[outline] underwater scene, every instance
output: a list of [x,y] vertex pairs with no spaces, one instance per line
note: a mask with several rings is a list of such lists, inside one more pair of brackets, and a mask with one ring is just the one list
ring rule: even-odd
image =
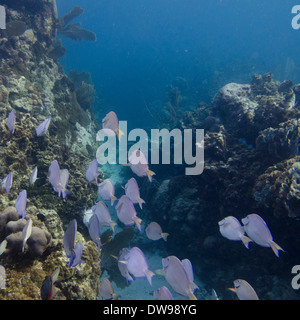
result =
[[57,0],[0,0],[0,300],[161,300],[300,300],[300,2],[287,0]]

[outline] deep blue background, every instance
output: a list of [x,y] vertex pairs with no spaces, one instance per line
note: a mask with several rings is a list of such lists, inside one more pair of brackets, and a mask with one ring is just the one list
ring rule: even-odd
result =
[[[298,3],[288,0],[134,0],[57,0],[59,17],[63,15],[78,4],[86,11],[74,21],[81,21],[82,27],[94,31],[97,35],[97,43],[90,43],[86,41],[76,42],[66,38],[61,38],[68,52],[60,60],[67,73],[71,69],[90,72],[99,97],[104,98],[102,103],[96,100],[95,108],[101,108],[100,117],[112,109],[117,112],[121,120],[130,119],[134,122],[147,124],[151,119],[145,111],[144,100],[148,103],[155,100],[163,100],[168,86],[179,76],[186,79],[189,89],[193,93],[197,100],[209,103],[216,92],[221,86],[229,82],[249,82],[253,73],[261,73],[272,72],[277,80],[289,78],[296,82],[300,80],[300,30],[293,30],[291,26],[292,15],[291,8]],[[293,59],[294,66],[290,71],[286,67],[288,59]]]

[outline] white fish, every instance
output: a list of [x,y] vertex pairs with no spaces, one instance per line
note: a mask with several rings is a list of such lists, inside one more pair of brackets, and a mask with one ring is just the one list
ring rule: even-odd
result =
[[120,295],[115,294],[111,283],[108,278],[103,278],[105,279],[102,279],[99,285],[99,293],[102,298],[106,300],[111,300],[109,299],[118,300],[119,296]]
[[3,240],[0,245],[0,255],[4,252],[5,252],[7,244],[7,240]]
[[100,224],[100,227],[104,226],[106,227],[110,227],[113,231],[114,233],[114,227],[116,226],[116,222],[114,221],[112,221],[110,213],[106,205],[103,201],[98,201],[92,208],[93,212],[97,215],[98,220]]
[[146,277],[150,285],[152,286],[152,277],[154,274],[149,268],[148,264],[144,255],[142,251],[137,247],[133,247],[124,254],[124,261],[119,261],[120,263],[124,263],[127,265],[128,271],[132,275],[137,278],[142,278]]
[[259,299],[255,291],[251,285],[246,281],[241,279],[238,279],[234,281],[234,288],[230,288],[228,289],[234,292],[235,292],[240,300],[259,300]]
[[136,224],[136,225],[140,232],[141,232],[141,224],[142,220],[138,217],[137,217],[135,209],[133,204],[131,200],[125,195],[123,195],[119,200],[117,205],[116,206],[117,215],[120,221],[126,225],[126,226],[130,226],[134,224]]
[[129,249],[128,248],[124,248],[120,251],[118,259],[118,267],[121,274],[125,279],[126,277],[127,284],[129,280],[130,281],[133,281],[133,279],[129,273],[128,268],[126,263],[124,263],[125,259],[125,256],[129,253]]
[[146,203],[145,202],[140,196],[140,193],[139,188],[137,182],[135,178],[130,178],[125,186],[125,193],[135,205],[137,202],[142,210],[142,204]]
[[153,296],[154,300],[174,300],[174,299],[171,293],[167,287],[163,286],[154,291]]
[[24,250],[27,240],[30,238],[32,230],[32,221],[33,220],[29,219],[26,224],[24,228],[23,227],[22,235],[23,243],[22,248],[22,252],[24,252]]
[[173,289],[173,290],[182,295],[189,298],[191,300],[197,300],[193,293],[193,289],[191,285],[190,280],[181,261],[175,256],[169,256],[166,258],[162,259],[163,270],[165,277],[165,278],[170,285]]
[[37,166],[35,166],[30,176],[29,181],[30,179],[30,184],[33,185],[37,179],[37,175],[38,169],[37,171]]
[[153,171],[149,170],[149,168],[147,160],[145,156],[141,150],[134,150],[129,157],[129,165],[131,169],[137,176],[141,177],[148,176],[149,181],[152,182],[152,176],[156,174]]
[[167,237],[170,235],[167,233],[163,233],[161,228],[159,224],[155,222],[151,222],[147,227],[145,230],[147,237],[151,240],[157,240],[162,239],[165,241],[167,241]]
[[219,226],[219,230],[223,237],[224,237],[230,240],[237,241],[242,241],[246,248],[249,249],[249,244],[252,240],[245,236],[245,231],[240,223],[236,218],[232,216],[229,216],[218,222]]
[[280,246],[273,241],[273,237],[266,223],[259,215],[255,214],[251,214],[242,219],[242,223],[244,224],[244,228],[247,234],[254,242],[263,247],[271,247],[276,256],[279,257],[279,250],[285,251],[280,247]]
[[190,281],[193,291],[200,288],[194,283],[194,277],[193,268],[191,263],[189,259],[183,259],[181,261],[187,274]]
[[89,225],[89,221],[91,217],[94,213],[92,209],[85,209],[85,211],[83,213],[83,222],[84,224],[88,229]]
[[102,200],[107,201],[111,201],[111,205],[113,205],[113,204],[117,199],[114,194],[115,194],[115,190],[114,185],[111,179],[108,178],[101,182],[98,187],[98,193]]

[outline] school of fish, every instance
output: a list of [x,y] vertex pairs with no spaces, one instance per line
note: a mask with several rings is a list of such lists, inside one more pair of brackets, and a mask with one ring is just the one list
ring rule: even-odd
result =
[[[97,159],[93,159],[89,164],[84,175],[89,183],[96,183],[98,187],[98,195],[101,199],[90,209],[85,211],[83,221],[87,228],[91,238],[97,247],[99,255],[102,247],[101,238],[101,228],[106,227],[111,228],[113,232],[117,222],[113,221],[106,202],[112,207],[117,203],[114,208],[120,222],[126,226],[135,225],[140,232],[142,232],[142,221],[137,215],[135,208],[136,203],[142,209],[146,202],[141,198],[138,183],[134,177],[128,180],[124,188],[124,194],[118,199],[115,195],[115,188],[112,179],[105,179],[98,184],[99,171]],[[152,277],[156,275],[163,275],[166,281],[175,292],[191,300],[197,300],[194,291],[200,288],[194,283],[193,267],[189,259],[180,260],[174,254],[162,259],[162,270],[151,271],[144,253],[137,246],[130,248],[123,248],[115,258],[120,272],[127,282],[140,278],[146,278],[152,287]],[[277,257],[279,257],[279,251],[284,251],[278,244],[274,242],[273,237],[265,221],[257,214],[249,214],[239,222],[237,218],[229,216],[218,222],[220,232],[223,237],[233,241],[241,241],[248,250],[251,242],[263,247],[271,248]],[[63,237],[63,246],[66,256],[69,260],[68,267],[74,268],[82,263],[83,246],[82,242],[76,242],[77,222],[75,218],[69,222]],[[55,192],[64,199],[72,193],[67,189],[69,177],[68,169],[61,169],[57,160],[53,159],[49,166],[48,179]],[[140,177],[147,177],[152,183],[152,176],[156,174],[149,169],[147,159],[141,150],[135,150],[129,157],[128,165],[134,174]],[[233,281],[234,287],[228,289],[236,294],[240,300],[259,300],[256,292],[246,280],[238,279]],[[120,140],[123,134],[119,127],[119,123],[116,113],[111,111],[102,120],[103,130],[111,136],[115,136]],[[55,294],[54,284],[58,278],[60,269],[56,269],[53,274],[46,277],[41,287],[41,299],[46,300],[51,300]],[[158,222],[152,221],[145,229],[146,238],[155,241],[162,239],[166,242],[169,234],[163,231]],[[121,298],[114,290],[109,278],[103,278],[98,286],[99,294],[104,300],[117,299]],[[21,190],[15,202],[15,206],[17,213],[23,220],[26,216],[27,190]],[[153,292],[153,300],[173,300],[172,294],[168,287],[163,286]],[[30,238],[32,230],[32,220],[28,219],[22,231],[22,252],[26,251],[26,242]],[[46,118],[36,129],[36,136],[40,137],[46,134],[51,122],[51,118]],[[3,179],[0,187],[5,190],[8,195],[13,182],[13,172],[9,172]],[[9,114],[6,123],[8,130],[14,134],[16,126],[16,115],[13,109]],[[34,166],[28,182],[33,185],[38,178],[38,167]],[[4,253],[7,243],[5,239],[0,245],[0,255]],[[213,299],[218,300],[217,295],[213,289]]]

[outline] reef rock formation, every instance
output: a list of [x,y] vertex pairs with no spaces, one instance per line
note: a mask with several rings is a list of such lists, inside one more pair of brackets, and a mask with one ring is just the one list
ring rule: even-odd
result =
[[[298,249],[300,245],[299,234],[299,220],[293,219],[299,216],[300,206],[299,126],[299,85],[294,86],[290,81],[281,82],[273,80],[269,73],[263,76],[255,75],[250,84],[241,84],[231,83],[220,89],[210,105],[201,105],[194,111],[185,113],[180,121],[183,128],[205,128],[204,149],[204,172],[197,176],[185,176],[178,172],[172,177],[144,187],[142,194],[147,204],[146,213],[148,221],[157,221],[165,232],[170,234],[165,245],[168,251],[182,259],[189,257],[193,263],[194,269],[209,289],[213,288],[225,299],[233,299],[225,289],[231,285],[233,278],[243,278],[252,281],[259,296],[263,299],[296,299],[298,294],[290,287],[290,269],[285,266],[297,264]],[[276,240],[289,254],[283,252],[278,260],[274,262],[274,254],[255,244],[250,244],[250,249],[246,250],[240,243],[224,239],[219,232],[218,222],[227,216],[234,216],[240,220],[251,213],[257,213],[264,218]]]
[[[88,183],[85,178],[85,171],[89,162],[96,157],[96,135],[98,127],[90,110],[84,109],[78,102],[73,83],[64,72],[57,59],[60,53],[50,51],[56,47],[57,16],[55,0],[22,0],[10,1],[4,0],[1,4],[5,4],[7,20],[11,28],[8,33],[1,29],[0,47],[0,180],[9,172],[13,172],[13,183],[8,195],[1,187],[0,189],[0,241],[7,239],[7,249],[0,257],[0,263],[6,270],[6,290],[0,290],[0,299],[40,299],[40,289],[45,277],[52,274],[56,268],[60,267],[60,274],[55,286],[58,292],[54,299],[97,299],[97,285],[101,273],[98,250],[94,243],[87,238],[87,232],[84,224],[78,223],[78,237],[84,246],[82,258],[84,262],[74,268],[68,267],[68,259],[63,249],[62,239],[66,228],[70,220],[75,218],[78,222],[82,220],[82,213],[86,207],[91,207],[97,199],[97,184]],[[68,169],[70,175],[68,188],[73,193],[64,200],[58,197],[48,180],[48,167],[55,158],[62,169]],[[18,192],[27,189],[27,214],[23,222],[16,213],[14,207]],[[33,224],[31,237],[27,241],[23,254],[21,248],[21,234],[27,218],[32,218]],[[37,126],[48,117],[52,117],[49,128],[44,135],[37,137],[36,132]],[[6,125],[6,120],[11,109],[15,111],[16,116],[15,131],[11,134]],[[38,178],[33,185],[29,185],[29,176],[36,165],[38,169]]]

